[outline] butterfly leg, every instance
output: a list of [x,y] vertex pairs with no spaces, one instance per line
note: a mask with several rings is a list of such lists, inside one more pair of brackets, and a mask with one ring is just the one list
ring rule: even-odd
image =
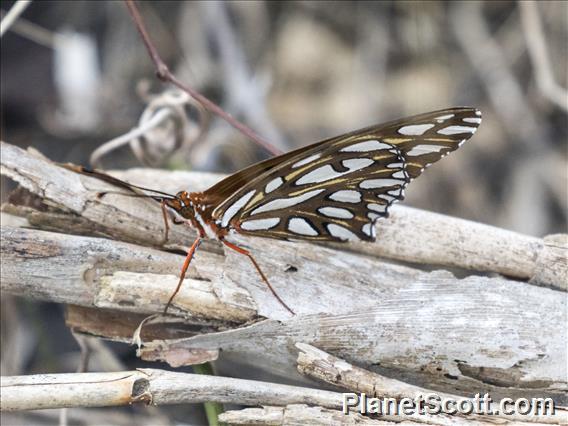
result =
[[170,229],[168,221],[168,214],[166,205],[165,200],[160,201],[165,228],[164,233],[164,237],[162,242],[161,245],[165,245],[167,243],[169,236],[169,229]]
[[168,218],[173,224],[177,225],[187,223],[186,221],[177,219],[175,216],[170,216],[167,210],[167,206],[164,200],[160,201],[162,212],[164,223],[165,228],[164,233],[164,237],[161,243],[162,246],[166,244],[169,238],[169,230],[171,229],[169,223]]
[[248,257],[251,261],[264,282],[277,300],[278,300],[281,305],[293,315],[295,315],[294,311],[282,300],[270,283],[265,275],[260,268],[258,264],[250,252],[234,244],[229,242],[224,239],[220,239],[222,243],[233,250]]
[[180,289],[188,268],[193,257],[202,240],[202,236],[198,236],[188,251],[187,255],[182,268],[178,284],[175,290],[169,299],[163,312],[164,315],[167,314],[168,309],[177,293],[178,293]]

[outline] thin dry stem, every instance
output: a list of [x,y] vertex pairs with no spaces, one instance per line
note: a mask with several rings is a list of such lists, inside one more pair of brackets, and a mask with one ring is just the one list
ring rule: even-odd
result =
[[205,109],[218,116],[270,153],[276,155],[281,153],[279,150],[247,126],[233,117],[216,104],[200,93],[191,87],[180,81],[173,75],[159,54],[148,33],[145,27],[141,16],[133,0],[125,0],[129,11],[142,38],[145,46],[152,60],[155,65],[158,78],[165,82],[171,83],[185,92],[202,104]]

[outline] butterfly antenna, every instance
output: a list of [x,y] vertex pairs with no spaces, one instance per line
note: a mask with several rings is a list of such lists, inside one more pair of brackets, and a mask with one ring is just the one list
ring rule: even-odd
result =
[[[99,179],[118,186],[131,190],[134,188],[150,192],[171,198],[175,198],[175,196],[171,194],[161,191],[136,185],[126,182],[114,177],[98,171],[87,168],[88,167],[79,166],[72,164],[60,164],[66,168],[74,171],[80,173],[93,176]],[[112,192],[108,191],[100,193],[101,197]],[[152,196],[148,194],[147,198],[152,198]],[[126,195],[126,194],[117,193],[117,194]]]
[[102,198],[107,195],[119,195],[127,197],[138,198],[150,198],[156,201],[161,202],[166,199],[171,199],[175,198],[170,196],[166,197],[149,194],[127,193],[116,191],[102,191],[97,193],[97,198]]

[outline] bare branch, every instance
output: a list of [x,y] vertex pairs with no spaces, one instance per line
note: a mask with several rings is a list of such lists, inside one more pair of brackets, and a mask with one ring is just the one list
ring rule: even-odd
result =
[[5,33],[14,23],[18,18],[25,10],[31,2],[31,0],[18,0],[12,7],[8,13],[3,17],[0,23],[0,37],[2,37]]
[[[352,425],[368,426],[393,425],[390,421],[374,419],[358,414],[353,413],[345,414],[337,410],[332,410],[320,407],[312,407],[305,405],[296,404],[283,407],[277,407],[271,406],[260,408],[248,408],[241,410],[234,410],[223,413],[219,416],[219,420],[224,423],[231,425],[254,425],[258,426],[293,425],[329,426]],[[420,423],[405,421],[402,425],[406,426],[419,425]]]
[[165,82],[169,82],[182,90],[201,103],[205,109],[218,116],[227,122],[247,137],[262,147],[269,152],[276,155],[281,152],[264,139],[257,134],[250,128],[233,117],[216,104],[189,86],[178,80],[171,72],[168,67],[161,58],[148,33],[145,27],[141,16],[133,0],[125,0],[129,11],[141,36],[151,58],[156,68],[158,78]]
[[[148,120],[144,123],[128,132],[109,141],[98,147],[90,156],[90,164],[94,167],[98,167],[100,164],[101,158],[120,147],[129,143],[134,139],[144,135],[148,131],[153,129],[158,126],[171,119],[173,112],[169,109],[164,108],[158,111]],[[140,160],[141,155],[137,155],[138,159]]]
[[[178,281],[177,274],[180,267],[181,256],[111,240],[72,236],[42,231],[2,227],[2,292],[76,305],[89,306],[140,313],[160,313]],[[228,283],[218,297],[212,284],[218,274],[213,269],[215,264],[219,263],[219,256],[205,252],[200,255],[209,266],[204,269],[192,269],[181,290],[173,305],[192,316],[230,322],[244,322],[252,318],[255,312],[253,302],[245,292]]]
[[[394,206],[390,219],[377,222],[378,241],[374,244],[359,243],[328,245],[337,249],[408,262],[460,268],[477,271],[493,272],[530,281],[538,285],[566,289],[568,280],[567,243],[560,237],[544,240],[481,224],[401,206]],[[13,146],[2,143],[2,173],[11,177],[61,211],[75,213],[76,226],[91,226],[91,235],[110,235],[114,238],[145,245],[159,246],[163,238],[163,221],[158,203],[118,196],[96,197],[98,192],[115,188],[99,180],[75,174]],[[172,193],[182,189],[193,191],[204,190],[220,179],[221,175],[181,172],[171,173],[153,170],[141,169],[115,175],[126,180]],[[58,226],[55,215],[36,211],[31,219],[38,226],[70,231],[73,225],[67,216]],[[195,232],[187,228],[173,227],[168,248],[187,248],[194,239]],[[238,237],[257,252],[273,252],[274,244],[281,244],[267,239]],[[307,253],[314,251],[311,244],[295,242],[296,251]]]
[[0,410],[11,411],[71,407],[95,407],[128,405],[139,401],[158,405],[192,403],[200,403],[208,401],[246,405],[273,405],[304,404],[317,405],[329,408],[340,408],[342,403],[342,394],[333,392],[271,383],[204,375],[171,372],[154,369],[141,369],[134,371],[128,371],[112,373],[79,373],[1,377]]
[[272,121],[266,109],[265,94],[265,88],[259,84],[259,78],[254,76],[248,68],[242,45],[238,42],[239,38],[229,17],[228,11],[232,4],[221,2],[200,2],[199,9],[204,20],[204,27],[216,28],[212,35],[215,48],[219,53],[219,59],[223,74],[223,86],[226,92],[227,102],[233,110],[239,111],[243,116],[266,136],[276,148],[280,150],[286,146],[284,139]]
[[535,112],[524,93],[520,83],[506,60],[506,56],[501,47],[491,35],[490,30],[482,12],[485,3],[479,2],[455,2],[450,5],[451,16],[449,20],[452,25],[454,36],[479,76],[479,80],[485,87],[487,95],[494,107],[495,113],[503,124],[508,133],[530,153],[535,153],[541,149],[541,145],[546,138],[542,135],[542,129],[539,125]]
[[[308,344],[297,343],[296,347],[300,350],[298,357],[298,369],[301,373],[328,383],[358,393],[364,393],[368,396],[373,397],[393,398],[399,400],[406,398],[413,400],[434,393],[429,389],[423,388],[383,376],[352,365],[341,359],[333,356]],[[504,421],[533,422],[560,424],[563,419],[568,420],[568,410],[560,410],[552,415],[497,415],[491,418],[498,418]],[[446,420],[450,425],[455,416],[437,416],[432,416],[432,420],[437,424]],[[483,416],[475,415],[465,415],[458,413],[457,415],[483,424]],[[449,399],[457,401],[464,398],[454,395],[437,392],[438,396],[443,399]],[[498,410],[494,400],[489,406],[492,411]],[[422,416],[416,416],[418,421]]]
[[[237,241],[253,252],[282,298],[299,314],[293,318],[276,302],[246,259],[231,251],[224,253],[217,244],[204,245],[188,272],[187,297],[180,297],[174,312],[187,318],[170,328],[165,324],[144,339],[169,339],[146,343],[141,355],[154,359],[168,359],[176,365],[214,358],[220,349],[284,376],[298,377],[293,366],[297,354],[291,342],[307,342],[365,367],[380,363],[379,369],[400,374],[401,379],[444,392],[461,394],[484,388],[497,395],[526,397],[537,392],[565,402],[566,378],[565,347],[566,333],[565,293],[499,277],[469,276],[460,280],[447,271],[428,272],[383,261],[382,255],[413,262],[420,260],[491,270],[527,278],[544,273],[557,286],[565,285],[566,249],[561,241],[547,241],[444,216],[398,206],[390,219],[380,224],[378,244],[323,246],[258,238],[238,237]],[[162,310],[184,259],[179,255],[139,246],[160,244],[163,225],[159,205],[118,196],[96,197],[99,191],[113,188],[105,182],[76,174],[12,146],[2,144],[2,170],[37,195],[28,202],[18,193],[11,196],[12,210],[27,216],[31,224],[47,229],[113,237],[137,243],[132,245],[106,240],[2,227],[2,291],[84,306],[82,313],[73,316],[74,329],[127,341],[143,314]],[[171,173],[141,169],[122,176],[136,183],[147,183],[171,193],[182,188],[197,190],[207,187],[220,177],[206,174]],[[191,238],[190,230],[174,226],[169,247],[183,247]],[[95,307],[115,310],[112,318],[84,311]],[[271,320],[244,326],[243,322],[260,316]],[[116,310],[139,316],[126,321]],[[183,335],[174,335],[181,322],[187,326]],[[541,333],[544,324],[555,333]]]
[[521,21],[529,55],[535,72],[536,82],[542,94],[558,107],[568,113],[568,91],[558,84],[554,76],[549,57],[544,33],[538,9],[538,3],[533,1],[519,1],[517,4],[520,11]]

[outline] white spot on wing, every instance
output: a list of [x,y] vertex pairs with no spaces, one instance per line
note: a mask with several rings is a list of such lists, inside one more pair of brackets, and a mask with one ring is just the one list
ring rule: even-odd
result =
[[315,154],[303,159],[297,162],[292,165],[292,168],[297,168],[307,164],[316,160],[321,157],[321,154],[319,153],[317,154]]
[[344,175],[361,169],[375,162],[370,159],[349,159],[342,162],[345,167],[349,168],[349,170],[345,172],[338,172],[334,170],[332,166],[328,164],[313,170],[299,178],[295,183],[296,185],[300,185],[312,183],[318,183],[333,179]]
[[226,209],[224,214],[222,218],[221,225],[222,227],[226,227],[230,221],[246,204],[253,196],[256,192],[256,190],[251,190],[236,201],[228,208]]
[[314,197],[324,191],[324,189],[319,189],[315,190],[309,191],[301,195],[295,197],[283,198],[276,199],[269,202],[257,208],[251,212],[251,216],[252,215],[264,212],[282,209],[294,206],[307,200]]
[[374,238],[376,237],[376,233],[375,228],[372,223],[366,223],[362,228],[362,232],[372,238]]
[[370,210],[380,213],[385,213],[388,206],[381,204],[369,203],[371,204],[367,204],[367,208]]
[[482,111],[476,110],[475,113],[477,116],[481,116],[482,115],[481,112]]
[[342,161],[342,165],[347,168],[351,171],[359,170],[363,168],[367,167],[374,163],[374,160],[365,158],[357,158],[353,159],[347,159]]
[[400,180],[396,179],[367,179],[369,180],[364,180],[359,183],[359,187],[363,189],[373,189],[399,185],[403,184]]
[[354,217],[353,213],[352,213],[348,210],[343,208],[331,207],[323,207],[318,209],[318,212],[328,217],[347,219],[350,219]]
[[405,171],[401,170],[393,174],[392,177],[396,178],[405,179],[407,178],[407,175]]
[[294,217],[289,220],[288,225],[288,230],[292,232],[300,235],[313,236],[317,236],[318,234],[317,230],[312,227],[306,220],[302,218],[298,218]]
[[482,120],[481,118],[475,117],[466,117],[468,118],[463,118],[462,122],[463,121],[469,123],[471,123],[480,124]]
[[357,203],[361,201],[362,194],[357,191],[353,190],[339,190],[330,195],[329,199],[340,202],[353,203]]
[[477,128],[476,127],[464,126],[451,126],[444,128],[437,131],[438,134],[449,135],[459,134],[464,133],[473,133],[475,132]]
[[421,144],[414,147],[408,152],[407,151],[407,155],[412,156],[418,156],[426,154],[434,153],[434,152],[438,153],[443,149],[448,149],[449,147],[441,145],[431,145]]
[[280,218],[268,218],[264,219],[249,220],[245,222],[241,223],[240,227],[244,230],[252,231],[257,230],[267,230],[272,228],[276,226],[280,222]]
[[435,118],[438,122],[442,122],[455,116],[453,115],[455,114],[453,114],[442,115],[444,116],[435,117]]
[[355,234],[342,226],[331,223],[327,225],[327,228],[330,234],[335,237],[345,241],[348,240],[359,240],[359,237]]
[[400,162],[396,162],[398,163],[391,163],[386,166],[388,168],[402,168],[404,167],[404,163]]
[[339,152],[368,152],[383,149],[388,149],[392,148],[392,146],[381,142],[377,140],[369,140],[367,141],[361,142],[342,148]]
[[284,181],[281,177],[277,177],[273,179],[266,185],[265,189],[265,193],[269,193],[281,186],[284,182]]
[[369,212],[367,215],[368,218],[373,221],[377,220],[380,216],[379,214],[375,213]]
[[304,175],[296,181],[296,185],[321,182],[338,177],[343,174],[335,171],[331,165],[325,165],[314,170]]
[[421,135],[425,133],[425,132],[435,126],[434,124],[419,124],[417,125],[410,125],[404,126],[398,129],[398,133],[404,135]]

